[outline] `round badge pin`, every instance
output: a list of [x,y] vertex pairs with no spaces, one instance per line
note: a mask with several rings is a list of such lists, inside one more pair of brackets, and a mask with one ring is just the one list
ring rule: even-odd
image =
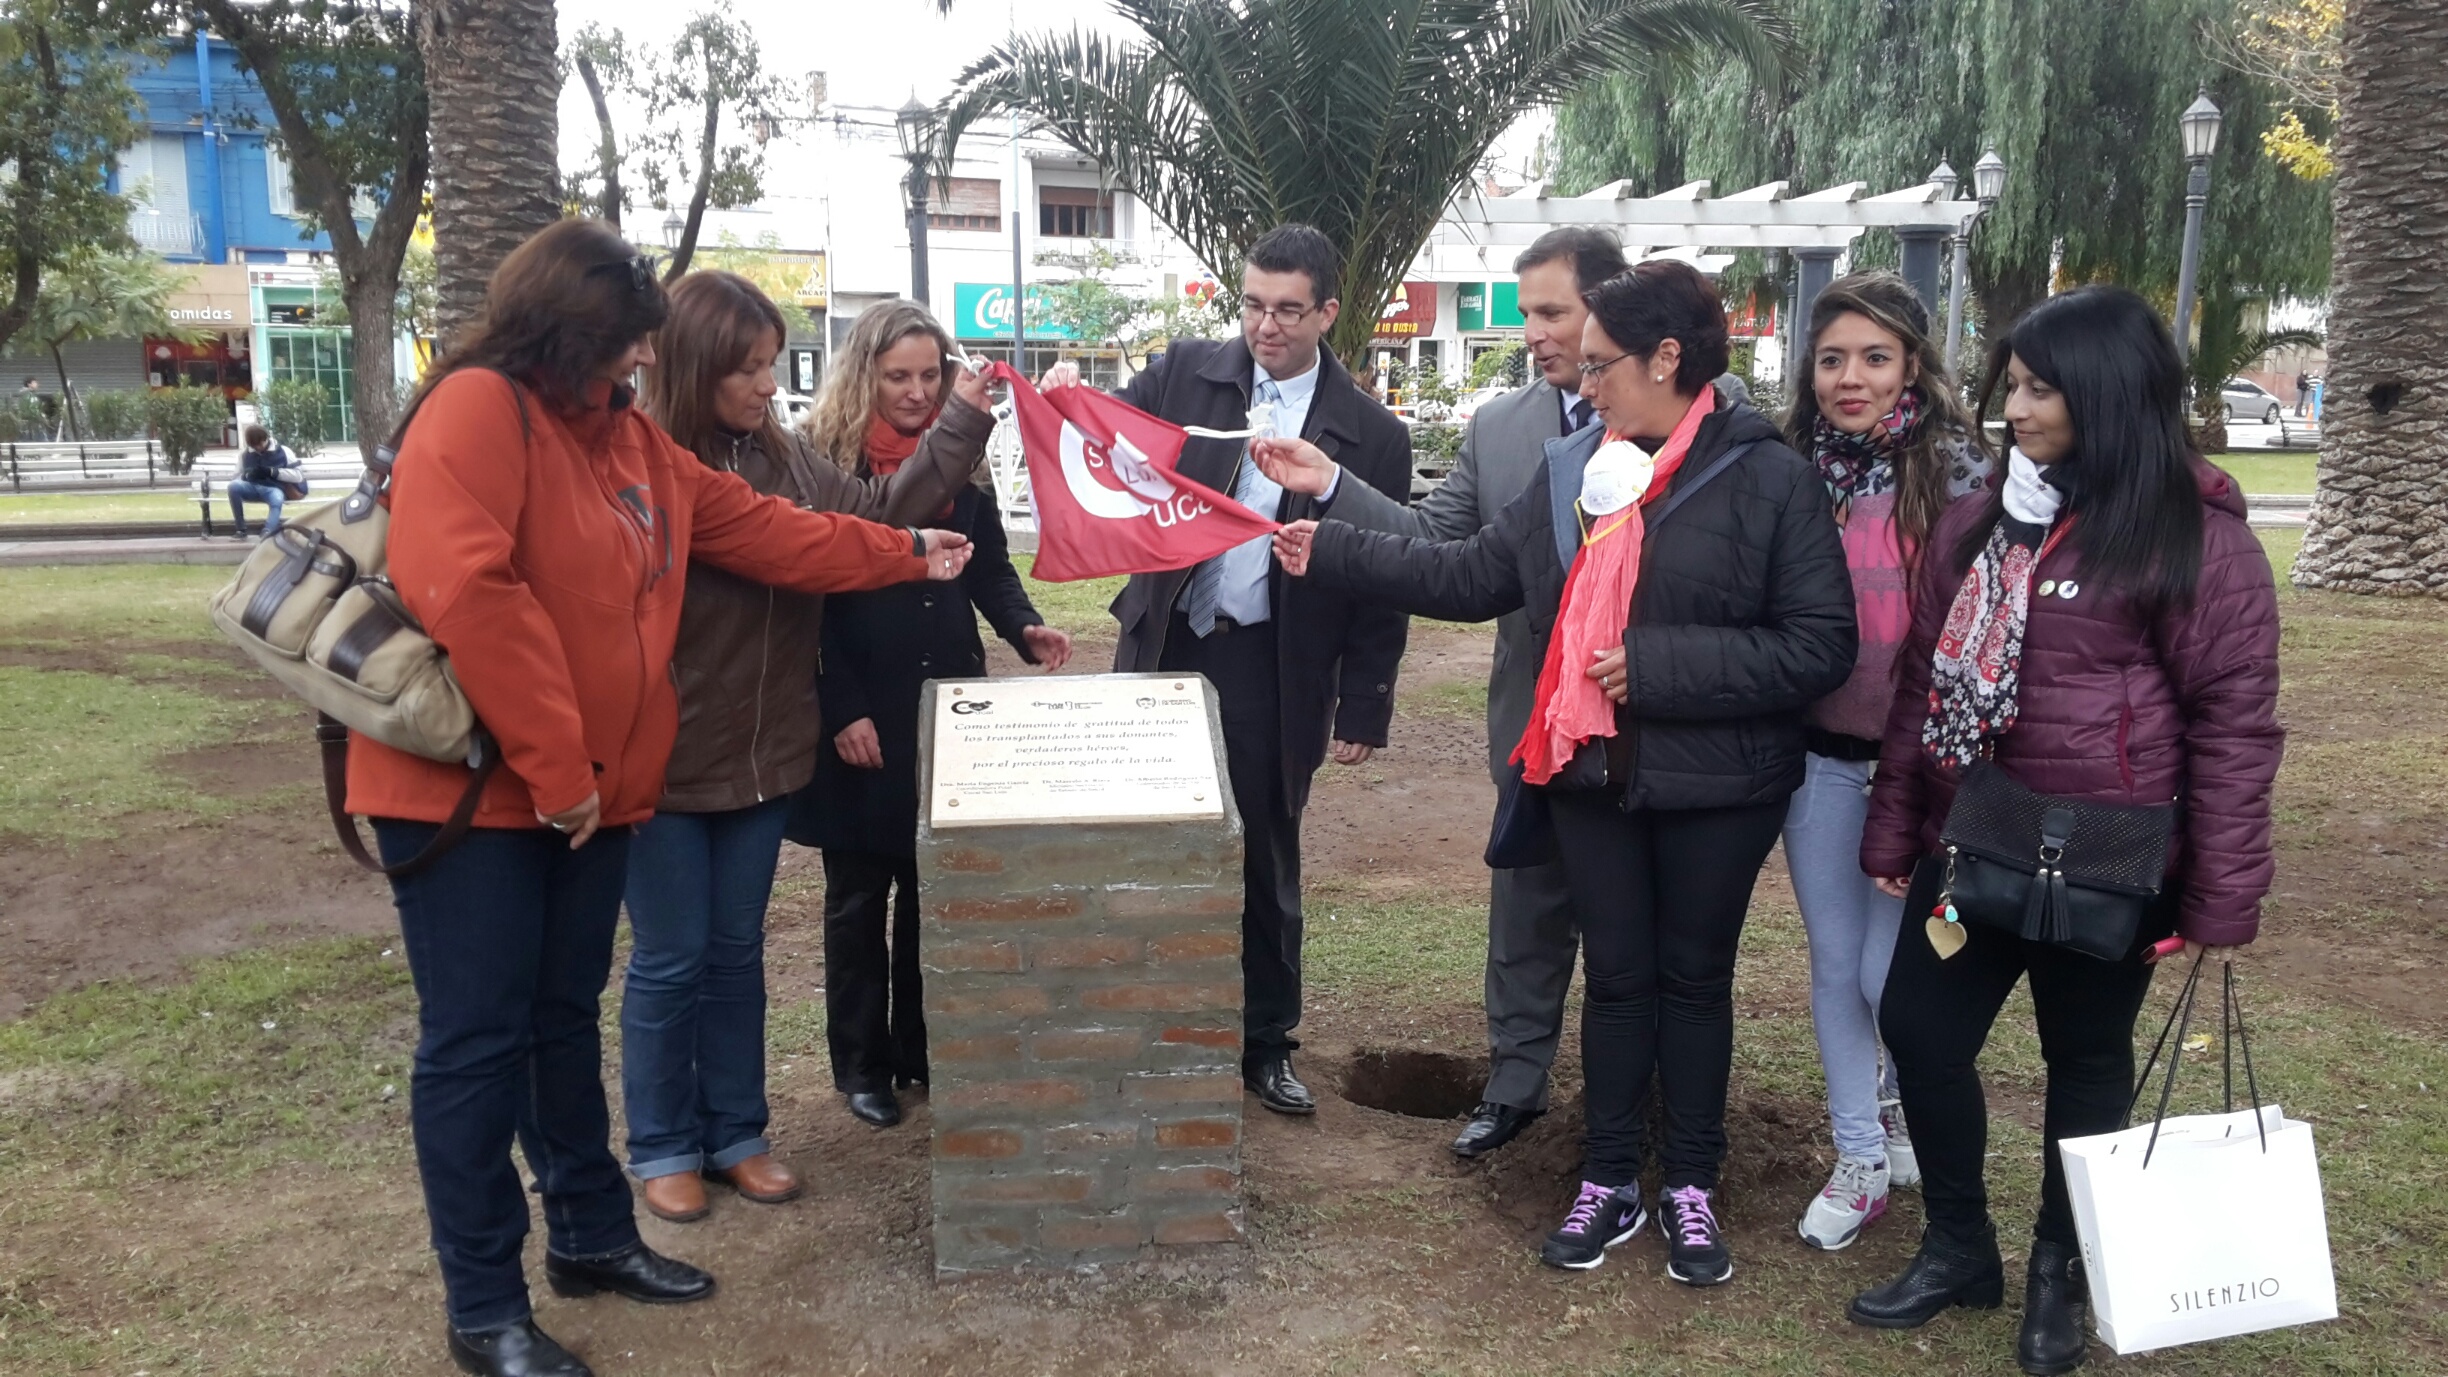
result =
[[2054,595],[2056,588],[2055,580],[2044,580],[2038,587],[2037,591],[2040,596],[2045,597]]
[[2067,581],[2059,584],[2058,597],[2070,600],[2077,596],[2079,589],[2078,584],[2072,581]]

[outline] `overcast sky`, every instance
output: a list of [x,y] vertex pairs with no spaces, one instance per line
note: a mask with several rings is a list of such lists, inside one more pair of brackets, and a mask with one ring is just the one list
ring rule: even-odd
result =
[[[667,44],[689,17],[709,6],[721,7],[759,35],[765,68],[796,83],[809,71],[826,73],[830,101],[837,106],[899,107],[914,93],[930,104],[945,95],[960,69],[1001,41],[1011,29],[1067,31],[1076,26],[1123,35],[1132,31],[1103,0],[956,0],[951,17],[938,16],[933,0],[561,0],[558,23],[565,38],[590,22],[621,30],[633,45]],[[575,168],[591,157],[595,122],[582,84],[572,79],[561,94],[560,121],[563,167]],[[1518,125],[1498,144],[1498,154],[1511,164],[1528,154],[1544,121],[1542,116]]]

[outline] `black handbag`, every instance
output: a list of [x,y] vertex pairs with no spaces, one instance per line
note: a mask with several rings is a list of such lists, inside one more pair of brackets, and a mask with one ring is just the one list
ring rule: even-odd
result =
[[2119,806],[2038,794],[2012,779],[1985,758],[1966,771],[1941,834],[1945,868],[1939,913],[2113,962],[2130,954],[2145,913],[2161,893],[2168,850],[2176,819],[2175,805]]

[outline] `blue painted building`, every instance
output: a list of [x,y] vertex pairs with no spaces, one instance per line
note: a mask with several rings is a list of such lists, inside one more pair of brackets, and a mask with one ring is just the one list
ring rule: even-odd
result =
[[[285,159],[265,138],[275,119],[260,86],[241,69],[232,45],[200,34],[131,72],[141,134],[117,159],[110,188],[136,201],[128,227],[137,244],[173,263],[195,265],[189,289],[172,300],[172,315],[180,324],[205,332],[201,343],[161,339],[85,341],[63,349],[69,381],[81,391],[189,384],[221,387],[233,406],[230,442],[235,442],[239,410],[259,386],[291,378],[319,382],[330,399],[325,433],[343,442],[355,438],[349,330],[318,324],[319,295],[327,302],[329,236],[305,230]],[[5,375],[13,384],[20,372],[48,377],[52,362],[47,356],[5,360]],[[412,362],[413,346],[402,344],[398,354]]]

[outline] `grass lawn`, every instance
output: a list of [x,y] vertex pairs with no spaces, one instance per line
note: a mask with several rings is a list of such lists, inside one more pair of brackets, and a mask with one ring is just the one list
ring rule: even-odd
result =
[[2315,490],[2314,477],[2317,455],[2311,452],[2280,452],[2262,453],[2238,451],[2212,456],[2214,462],[2234,476],[2247,494],[2311,495]]
[[[728,1297],[680,1320],[540,1297],[548,1328],[585,1334],[606,1373],[797,1371],[1087,1372],[1816,1375],[2009,1373],[2018,1308],[1952,1315],[1920,1332],[1869,1334],[1839,1319],[1848,1292],[1900,1258],[1921,1207],[1911,1198],[1856,1249],[1830,1258],[1794,1244],[1783,1200],[1817,1182],[1825,1129],[1802,931],[1780,883],[1763,885],[1741,948],[1729,1208],[1743,1244],[1735,1283],[1701,1295],[1662,1282],[1647,1238],[1597,1274],[1564,1276],[1539,1269],[1495,1173],[1445,1162],[1433,1129],[1337,1104],[1301,1125],[1254,1121],[1247,1133],[1249,1249],[1092,1277],[936,1285],[924,1262],[924,1136],[849,1138],[825,1081],[814,880],[804,868],[778,884],[769,941],[776,1124],[812,1179],[801,1213],[754,1213],[723,1197],[714,1221],[648,1237],[720,1268]],[[180,979],[72,988],[0,1028],[0,1374],[437,1373],[438,1297],[416,1196],[405,1106],[415,1001],[394,937],[280,943],[191,965]],[[2343,1316],[2333,1323],[2097,1364],[2115,1374],[2431,1377],[2448,1369],[2448,1050],[2436,1011],[2448,1000],[2448,920],[2433,908],[2448,865],[2437,839],[2448,808],[2448,714],[2434,688],[2448,672],[2448,607],[2286,590],[2281,584],[2288,757],[2275,793],[2280,867],[2267,934],[2241,972],[2263,1092],[2316,1130]],[[249,807],[167,768],[171,755],[244,738],[268,703],[229,691],[246,670],[215,642],[199,608],[227,571],[141,567],[0,571],[0,830],[0,849],[76,845],[130,816],[219,821],[243,837]],[[1305,963],[1316,1044],[1373,1039],[1475,1054],[1485,934],[1482,891],[1418,879],[1397,855],[1380,874],[1311,873]],[[1992,1108],[1991,1190],[2010,1254],[2019,1254],[2037,1187],[2041,1069],[2026,996],[2014,996],[1982,1061]],[[1056,625],[1110,635],[1108,581],[1030,587]],[[2217,1107],[2215,1018],[2177,1088],[2182,1109]],[[1446,686],[1403,703],[1469,730],[1480,701]],[[605,996],[607,1066],[617,1066],[619,979]],[[2141,1019],[2153,1035],[2177,984],[2162,977]],[[2299,533],[2261,532],[2282,577]],[[1773,1132],[1810,1150],[1770,1161]],[[1558,1071],[1578,1079],[1571,1032]],[[761,1361],[728,1347],[764,1336]]]
[[[178,487],[139,492],[0,494],[0,537],[11,525],[174,521],[199,526],[199,510],[192,494]],[[336,498],[337,493],[312,496],[286,505],[285,511],[299,515]],[[215,495],[214,516],[217,528],[226,529],[230,511],[225,497]],[[262,504],[248,505],[250,526],[261,519]]]

